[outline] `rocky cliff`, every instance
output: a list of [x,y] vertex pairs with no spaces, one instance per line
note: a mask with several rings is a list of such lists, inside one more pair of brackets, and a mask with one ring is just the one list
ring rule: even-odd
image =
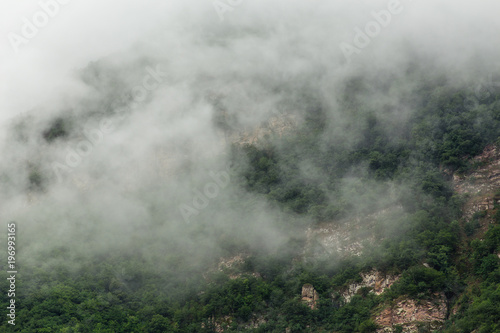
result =
[[317,301],[319,300],[319,295],[312,285],[310,284],[304,284],[302,288],[301,297],[302,301],[307,305],[313,310],[316,309],[317,305]]
[[473,158],[474,164],[471,172],[464,174],[453,173],[453,182],[455,193],[463,195],[466,199],[463,212],[463,217],[468,221],[473,217],[475,213],[484,212],[491,217],[492,210],[496,208],[495,205],[500,203],[500,196],[496,193],[500,187],[500,149],[495,145],[490,145],[485,148],[481,154]]
[[323,256],[329,256],[334,255],[342,257],[351,256],[361,256],[366,245],[382,240],[384,236],[376,230],[377,221],[381,219],[387,219],[393,214],[402,213],[402,206],[393,206],[365,216],[359,216],[350,218],[343,221],[332,221],[319,224],[306,230],[306,245],[304,251],[304,255],[306,259],[310,257],[317,258]]
[[407,333],[419,332],[423,329],[428,329],[424,331],[432,331],[438,329],[445,320],[447,312],[446,299],[443,293],[435,294],[433,298],[429,300],[424,300],[402,299],[398,301],[393,305],[384,305],[376,316],[374,321],[380,326],[376,333],[395,332],[403,332]]
[[362,282],[349,284],[347,288],[341,293],[346,302],[350,302],[351,298],[358,293],[361,288],[370,288],[370,292],[380,295],[395,282],[399,279],[399,275],[394,275],[384,274],[376,270],[371,270],[373,271],[362,273],[360,274],[362,278]]

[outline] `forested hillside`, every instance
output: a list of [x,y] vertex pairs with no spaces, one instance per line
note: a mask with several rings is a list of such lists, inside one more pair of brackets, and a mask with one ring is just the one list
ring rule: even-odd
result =
[[365,332],[388,333],[500,333],[500,57],[498,41],[500,2],[491,0],[479,3],[449,0],[301,1],[297,0],[125,1],[80,1],[42,0],[38,1],[0,1],[0,17],[4,38],[0,39],[0,227],[1,309],[0,332],[47,333],[204,333],[208,332],[337,333]]
[[[397,80],[390,78],[378,85],[368,79],[354,78],[347,84],[338,112],[347,118],[343,126],[357,132],[347,143],[336,138],[335,120],[328,116],[329,111],[313,93],[306,91],[296,99],[308,99],[303,119],[280,135],[271,133],[251,144],[236,140],[230,144],[231,175],[233,186],[242,190],[224,200],[216,199],[215,205],[237,206],[238,211],[257,211],[262,203],[253,200],[260,198],[276,211],[277,228],[288,235],[288,239],[272,249],[255,247],[245,233],[245,220],[235,216],[232,233],[222,226],[202,224],[203,214],[194,217],[187,233],[201,242],[207,233],[216,235],[221,249],[214,255],[205,255],[186,248],[165,244],[165,256],[152,259],[143,253],[107,253],[80,259],[64,246],[37,253],[33,265],[22,265],[22,277],[19,281],[18,319],[24,323],[16,331],[27,332],[375,332],[379,326],[375,318],[384,306],[402,299],[423,301],[441,293],[446,299],[446,314],[441,332],[495,332],[499,330],[500,232],[496,200],[491,211],[478,211],[470,218],[464,217],[463,208],[470,196],[454,192],[452,174],[465,178],[480,166],[474,158],[489,144],[495,145],[500,135],[500,94],[490,85],[487,98],[476,99],[473,91],[453,87],[445,78],[428,76],[409,91],[400,91],[399,98],[410,100],[413,112],[393,130],[387,123],[395,114],[390,105],[376,106],[361,100],[360,96],[384,94],[421,74],[416,68]],[[314,229],[325,223],[338,227],[382,210],[395,211],[349,232],[365,232],[362,254],[332,253],[313,256],[305,238],[306,228]],[[340,295],[347,285],[360,280],[360,274],[374,270],[399,277],[397,281],[379,295],[370,292],[371,287],[360,288],[348,302]],[[301,300],[301,287],[310,283],[320,296],[313,310]],[[69,130],[62,122],[56,122],[45,138],[57,137]],[[233,265],[219,265],[220,258],[237,256],[241,258]],[[419,332],[430,331],[430,322],[422,322]],[[29,179],[33,187],[44,185],[33,176]],[[66,262],[83,259],[85,264],[68,266]],[[154,269],[155,261],[173,270]],[[193,266],[190,256],[198,256],[201,264]],[[2,307],[7,307],[7,296],[2,294]],[[394,325],[394,332],[401,332],[404,326]],[[6,332],[12,330],[4,321],[2,328]],[[219,119],[221,125],[227,124],[227,116]],[[470,98],[478,102],[473,105],[466,103]],[[49,270],[44,262],[53,262]],[[4,291],[9,284],[3,280]]]

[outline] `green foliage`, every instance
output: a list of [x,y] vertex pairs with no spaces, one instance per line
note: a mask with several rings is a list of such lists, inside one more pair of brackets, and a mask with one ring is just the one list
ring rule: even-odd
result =
[[35,168],[33,168],[30,172],[28,178],[29,186],[30,190],[41,190],[43,187],[43,177],[39,170]]
[[51,142],[58,138],[67,136],[68,134],[68,125],[67,121],[61,118],[56,118],[58,119],[55,119],[47,130],[43,132],[43,137],[47,142]]
[[377,328],[378,330],[378,325],[372,320],[367,320],[360,324],[359,328],[359,332],[364,333],[376,332]]
[[500,223],[500,209],[497,208],[496,212],[494,213],[492,217],[493,217],[493,219],[496,223]]
[[498,332],[500,329],[500,285],[498,282],[498,276],[500,276],[500,272],[497,272],[497,279],[494,283],[486,282],[481,284],[479,294],[473,295],[471,299],[463,304],[462,306],[460,315],[454,318],[453,323],[445,332],[447,333],[458,332],[463,333],[476,331],[479,332]]
[[386,296],[390,298],[395,298],[401,295],[408,295],[414,298],[420,298],[427,297],[436,292],[443,291],[446,285],[446,276],[444,273],[422,266],[417,266],[409,269],[404,272],[399,280],[392,286]]
[[500,225],[492,225],[485,235],[483,240],[476,239],[471,242],[471,246],[473,250],[472,258],[474,266],[475,273],[486,279],[490,273],[496,270],[499,266],[499,259],[497,254],[500,249]]
[[476,231],[476,230],[480,228],[480,224],[478,220],[476,219],[471,219],[471,221],[467,222],[464,226],[464,231],[467,236],[473,236]]
[[486,217],[487,215],[487,211],[483,210],[485,211],[479,211],[474,213],[470,221],[465,224],[464,227],[464,231],[468,237],[472,236],[480,227],[480,220]]

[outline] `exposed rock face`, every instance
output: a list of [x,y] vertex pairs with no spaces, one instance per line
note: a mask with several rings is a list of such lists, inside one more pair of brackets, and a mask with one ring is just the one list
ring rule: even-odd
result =
[[496,196],[494,192],[500,187],[500,149],[495,145],[488,145],[480,155],[474,157],[474,161],[478,166],[474,171],[466,175],[453,175],[454,188],[457,193],[470,195],[471,197],[464,205],[463,213],[465,220],[470,220],[476,212],[485,211],[489,214],[495,207],[495,205],[500,203],[500,197]]
[[397,326],[401,326],[404,332],[419,332],[418,327],[425,326],[432,330],[438,329],[445,320],[447,311],[446,300],[444,294],[435,294],[433,300],[422,300],[418,301],[410,299],[406,299],[399,301],[394,307],[389,306],[384,309],[375,317],[375,322],[382,327],[376,331],[379,333],[388,332],[395,332]]
[[242,254],[239,254],[232,257],[224,258],[220,258],[220,260],[218,266],[221,271],[227,268],[231,269],[229,268],[237,267],[242,264],[243,264],[246,258],[246,256]]
[[[213,318],[211,320],[211,324],[215,332],[219,333],[223,333],[229,331],[230,327],[233,322],[233,318],[230,316],[225,316],[217,319]],[[248,323],[245,325],[245,329],[256,329],[262,325],[266,324],[267,320],[261,316],[255,316],[250,319]],[[204,329],[207,327],[203,323],[200,328]]]
[[302,297],[302,301],[308,305],[312,310],[316,309],[317,303],[319,299],[319,295],[312,285],[310,284],[304,284],[302,288],[302,294],[301,292]]
[[363,279],[362,283],[356,283],[350,284],[346,290],[342,294],[346,302],[350,302],[351,298],[362,288],[365,287],[372,288],[371,292],[377,295],[381,294],[395,282],[399,279],[399,276],[389,275],[382,274],[381,272],[374,270],[369,272],[360,274]]
[[254,316],[245,326],[246,329],[256,329],[262,325],[266,324],[267,322],[267,320],[262,316]]
[[243,274],[239,273],[239,269],[241,266],[245,261],[245,256],[241,254],[237,255],[232,257],[226,258],[220,258],[220,260],[218,266],[218,270],[222,272],[224,272],[228,275],[230,279],[236,279],[238,278]]
[[[224,316],[224,317],[216,319],[217,318],[212,317],[210,321],[214,332],[218,333],[222,333],[229,329],[231,324],[233,320],[232,317],[228,316]],[[206,324],[202,324],[200,328],[205,329],[206,328]]]
[[[226,273],[230,279],[236,279],[241,277],[245,274],[242,273],[242,267],[249,255],[242,253],[229,257],[225,258],[221,257],[217,266],[218,271]],[[260,272],[252,272],[250,275],[256,278],[261,278]]]
[[454,173],[453,178],[455,191],[460,194],[468,193],[471,194],[485,194],[494,190],[500,187],[500,152],[497,146],[493,145],[488,145],[480,155],[476,156],[473,160],[479,165],[476,170],[466,176],[461,176]]
[[327,222],[313,228],[306,229],[306,243],[304,255],[306,256],[318,257],[322,255],[329,256],[333,254],[337,254],[341,256],[361,256],[364,248],[363,243],[369,244],[381,239],[384,235],[378,235],[375,229],[377,220],[398,212],[404,209],[400,206],[395,206],[388,209],[384,209],[372,214],[360,217],[352,218],[346,221]]
[[256,144],[265,141],[267,137],[277,136],[282,137],[283,134],[292,130],[297,127],[298,122],[295,116],[291,114],[281,114],[270,118],[264,123],[262,125],[255,128],[247,129],[249,128],[244,128],[239,132],[233,134],[230,138],[231,141],[236,142],[240,144]]
[[349,229],[351,225],[347,223],[341,227],[339,227],[332,223],[333,224],[325,224],[319,227],[313,228],[308,228],[306,232],[307,243],[306,248],[310,248],[314,243],[316,247],[320,247],[320,249],[316,248],[314,250],[316,253],[314,255],[318,253],[327,254],[333,254],[336,252],[342,255],[354,255],[358,256],[361,255],[363,249],[361,243]]

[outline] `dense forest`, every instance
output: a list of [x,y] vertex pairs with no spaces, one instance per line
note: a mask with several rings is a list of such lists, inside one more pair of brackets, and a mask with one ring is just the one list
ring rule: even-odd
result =
[[[14,327],[2,320],[1,332],[110,332],[220,332],[221,323],[227,323],[226,332],[375,332],[379,327],[373,318],[383,305],[402,299],[427,300],[437,293],[444,293],[449,311],[440,332],[500,332],[500,209],[486,231],[479,227],[486,214],[478,211],[470,220],[463,217],[463,206],[467,198],[452,189],[453,174],[467,176],[479,166],[473,158],[500,138],[500,93],[495,85],[481,87],[483,94],[477,95],[476,82],[456,83],[414,65],[401,77],[353,77],[347,81],[335,109],[311,88],[291,93],[302,117],[282,135],[271,135],[251,143],[234,140],[226,146],[232,185],[211,203],[215,210],[231,207],[242,216],[231,217],[231,226],[211,223],[212,210],[195,215],[183,232],[200,245],[207,234],[217,238],[218,246],[210,255],[205,247],[198,251],[172,239],[144,246],[144,251],[109,251],[81,257],[69,250],[70,244],[41,248],[34,258],[20,260],[16,300],[18,325]],[[375,233],[379,241],[365,243],[362,255],[323,254],[306,248],[305,230],[329,223],[340,226],[382,210],[394,210],[389,218],[379,219],[367,233]],[[251,236],[245,214],[261,210],[263,201],[273,212],[277,230],[287,239],[272,248],[262,246]],[[360,274],[375,269],[401,278],[379,296],[363,288],[347,302],[339,295],[347,285],[360,279]],[[38,135],[50,145],[64,140],[73,129],[65,119],[59,119]],[[229,137],[237,131],[221,98],[214,107],[225,114],[214,121]],[[320,296],[317,307],[312,309],[301,301],[301,287],[311,283]],[[245,260],[229,272],[217,268],[220,258],[244,254]],[[28,181],[31,191],[42,191],[47,177],[34,168]],[[379,101],[377,96],[398,95],[410,110],[401,110]],[[161,228],[161,209],[152,205],[150,209],[152,220],[140,228]],[[2,309],[7,308],[9,300],[4,292],[0,297]],[[8,290],[8,280],[0,281],[2,290]],[[423,323],[418,332],[431,332]],[[157,253],[154,257],[147,256],[148,250]]]

